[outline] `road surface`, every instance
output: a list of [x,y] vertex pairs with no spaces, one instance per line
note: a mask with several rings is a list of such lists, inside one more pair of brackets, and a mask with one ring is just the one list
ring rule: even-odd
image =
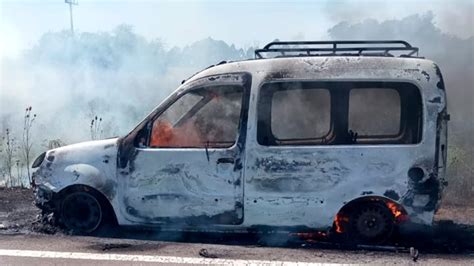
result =
[[448,264],[459,265],[474,265],[474,253],[450,254],[428,254],[420,253],[418,260],[414,262],[411,255],[405,252],[387,252],[360,250],[350,250],[324,249],[304,246],[288,248],[276,247],[262,247],[251,245],[225,245],[209,243],[190,243],[159,241],[72,236],[59,234],[53,235],[31,234],[0,234],[0,265],[56,265],[60,264],[83,265],[113,265],[174,264],[189,264],[198,265],[202,264],[267,265],[277,265],[298,263],[299,265],[354,264],[381,264],[444,265]]
[[[474,265],[474,248],[457,254],[436,254],[437,251],[428,247],[420,251],[419,259],[415,263],[411,255],[405,250],[394,251],[344,250],[331,246],[324,249],[320,246],[298,243],[290,245],[285,244],[286,236],[274,236],[265,242],[272,242],[271,246],[262,247],[260,241],[230,235],[209,237],[195,234],[190,236],[174,233],[170,235],[165,233],[128,231],[122,228],[113,231],[114,238],[69,236],[62,231],[38,218],[39,210],[33,205],[32,191],[24,189],[0,189],[0,265],[109,265],[178,264],[230,264],[277,265],[295,263],[312,263],[316,265],[333,264],[372,264],[453,265]],[[461,244],[465,245],[474,243],[474,231],[472,227],[461,229],[458,224],[474,225],[474,208],[468,207],[463,209],[450,207],[441,209],[438,215],[438,220],[448,222],[438,234],[444,241],[443,246],[448,245],[450,250],[459,245],[454,242],[461,240]]]

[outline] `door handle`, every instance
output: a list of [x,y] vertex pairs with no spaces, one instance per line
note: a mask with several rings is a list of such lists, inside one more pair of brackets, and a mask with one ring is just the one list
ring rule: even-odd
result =
[[220,158],[217,160],[217,164],[221,164],[222,162],[222,164],[226,163],[230,164],[234,164],[235,162],[234,158]]

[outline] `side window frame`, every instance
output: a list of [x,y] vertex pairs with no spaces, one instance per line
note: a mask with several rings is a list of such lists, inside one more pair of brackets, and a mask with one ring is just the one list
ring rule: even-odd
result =
[[[257,134],[256,139],[258,145],[269,147],[310,146],[359,145],[416,145],[422,142],[423,138],[425,122],[425,110],[422,92],[417,84],[409,81],[367,81],[353,80],[338,81],[290,80],[280,79],[282,80],[267,81],[261,84],[258,89],[257,110]],[[271,122],[271,105],[262,106],[263,98],[269,96],[269,93],[265,94],[263,88],[267,85],[274,83],[307,83],[316,88],[326,88],[330,94],[331,107],[330,114],[330,137],[326,143],[311,143],[280,145],[274,142],[265,139],[271,132],[271,125],[267,126],[264,118],[265,113],[269,116],[266,120]],[[352,89],[357,89],[359,88],[369,88],[392,89],[396,90],[399,94],[400,98],[400,123],[399,134],[390,138],[374,138],[374,141],[365,143],[347,142],[347,136],[340,135],[349,133],[349,94]],[[403,140],[408,136],[406,133],[410,125],[414,127],[411,134],[414,141]],[[416,99],[411,101],[406,101],[410,97],[416,97]]]

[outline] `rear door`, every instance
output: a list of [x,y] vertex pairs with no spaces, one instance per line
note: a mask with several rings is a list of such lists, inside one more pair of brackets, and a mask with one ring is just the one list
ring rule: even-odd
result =
[[148,223],[226,224],[240,224],[243,219],[243,186],[242,166],[249,95],[249,78],[243,74],[230,74],[204,78],[193,83],[149,121],[148,139],[142,139],[136,150],[136,155],[132,162],[122,190],[123,210],[127,219],[135,222]]

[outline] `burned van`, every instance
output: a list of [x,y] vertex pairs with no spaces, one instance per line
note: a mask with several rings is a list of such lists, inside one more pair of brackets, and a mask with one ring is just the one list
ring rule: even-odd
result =
[[398,228],[430,227],[439,202],[446,171],[447,127],[446,96],[442,76],[436,64],[418,56],[418,49],[403,41],[329,41],[325,42],[275,42],[255,51],[256,59],[234,62],[224,62],[201,71],[187,80],[128,134],[119,138],[80,143],[46,151],[33,163],[37,205],[44,210],[55,212],[66,227],[78,232],[94,232],[102,223],[113,221],[125,226],[147,226],[173,230],[251,231],[266,228],[303,231],[320,230],[336,234],[347,234],[361,241],[383,240]]

